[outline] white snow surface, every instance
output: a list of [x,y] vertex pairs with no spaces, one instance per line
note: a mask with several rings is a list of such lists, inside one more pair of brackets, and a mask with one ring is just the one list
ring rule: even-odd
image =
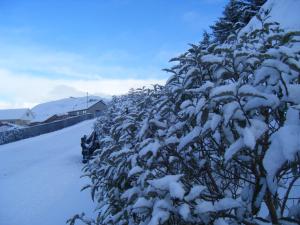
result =
[[0,146],[0,225],[61,225],[66,224],[67,219],[78,213],[84,212],[88,215],[93,216],[93,210],[95,206],[91,199],[89,190],[80,191],[83,186],[89,182],[87,179],[79,178],[82,174],[81,169],[83,165],[81,159],[80,137],[91,132],[95,120],[89,120],[67,128],[62,130],[39,136]]
[[103,100],[101,97],[93,96],[89,96],[87,101],[87,97],[71,97],[54,101],[43,103],[36,106],[32,108],[32,111],[35,117],[32,121],[33,122],[42,122],[54,115],[63,115],[68,113],[68,112],[87,109],[88,108],[97,103],[98,101]]
[[179,180],[182,175],[167,175],[161,178],[148,181],[150,185],[151,185],[156,188],[162,190],[168,190],[170,194],[173,198],[183,199],[185,192],[185,191],[182,186],[183,186],[181,182]]
[[190,211],[189,205],[185,203],[183,204],[179,207],[179,214],[186,220],[188,220],[189,217],[191,212]]
[[242,204],[238,201],[234,199],[230,198],[224,198],[218,201],[213,204],[212,202],[204,201],[198,203],[196,209],[198,213],[214,212],[219,211],[231,209],[240,207],[241,205]]
[[[268,0],[262,7],[260,10],[260,13],[264,12],[262,11],[270,10],[270,16],[267,20],[267,22],[276,22],[280,23],[281,28],[288,30],[295,30],[300,29],[300,1],[298,0]],[[253,17],[249,23],[241,30],[240,34],[244,34],[244,33],[257,28],[261,26],[261,24],[256,17]]]
[[206,189],[206,187],[201,185],[196,185],[195,187],[194,185],[187,196],[186,195],[184,199],[187,201],[191,201],[195,199],[200,195],[202,191]]
[[272,180],[279,168],[287,161],[294,161],[296,153],[300,152],[300,124],[299,111],[292,108],[290,108],[287,112],[286,120],[284,126],[279,129],[271,138],[271,144],[267,152],[263,161],[264,167],[268,173],[268,179]]

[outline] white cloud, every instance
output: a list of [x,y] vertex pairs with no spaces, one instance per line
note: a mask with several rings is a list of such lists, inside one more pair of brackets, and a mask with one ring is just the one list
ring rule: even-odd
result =
[[[38,76],[73,78],[78,79],[94,79],[108,77],[114,78],[141,77],[145,78],[154,77],[160,77],[164,76],[159,67],[148,63],[148,65],[141,65],[140,60],[137,56],[128,53],[128,52],[120,50],[111,50],[108,52],[103,52],[97,56],[83,55],[71,52],[58,51],[52,50],[39,46],[30,46],[18,45],[4,42],[0,42],[0,69],[6,69],[10,71],[21,71],[30,74],[34,74]],[[165,60],[159,59],[166,64],[168,60]]]
[[66,85],[62,84],[62,85],[55,86],[49,93],[49,98],[56,99],[63,97],[69,96],[76,97],[77,97],[85,95],[85,92],[77,90],[76,88]]
[[9,100],[0,100],[0,108],[31,107],[38,103],[73,96],[85,95],[86,91],[90,94],[100,94],[104,96],[118,95],[127,93],[130,88],[136,88],[144,86],[149,86],[152,84],[165,84],[165,79],[117,79],[101,78],[85,80],[81,79],[72,80],[66,79],[54,79],[37,77],[26,74],[14,73],[10,71],[1,69],[0,72],[0,78],[1,82],[0,89],[0,96],[9,96]]
[[169,53],[165,51],[161,51],[158,55],[153,57],[153,62],[146,65],[138,63],[140,59],[136,56],[121,50],[112,50],[109,52],[103,52],[96,57],[69,52],[58,51],[37,45],[31,45],[13,44],[5,40],[0,42],[0,108],[31,107],[38,103],[73,96],[81,96],[86,94],[86,92],[103,96],[120,95],[128,92],[129,88],[136,88],[153,84],[164,84],[165,78],[169,76],[167,73],[161,71],[162,68],[158,66],[159,62],[165,61]]

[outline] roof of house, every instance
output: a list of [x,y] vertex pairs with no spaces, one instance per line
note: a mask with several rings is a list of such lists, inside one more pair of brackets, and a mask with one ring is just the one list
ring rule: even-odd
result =
[[29,109],[25,108],[21,108],[19,109],[6,109],[0,110],[0,120],[18,120],[16,119],[25,120],[31,120],[32,118],[32,114],[31,114]]
[[32,122],[42,122],[55,115],[64,115],[68,113],[69,112],[88,109],[89,108],[100,101],[101,101],[105,104],[102,99],[101,97],[93,96],[89,96],[87,101],[87,97],[76,97],[78,98],[72,97],[63,99],[49,102],[40,104],[31,109],[34,115],[34,120],[33,118]]

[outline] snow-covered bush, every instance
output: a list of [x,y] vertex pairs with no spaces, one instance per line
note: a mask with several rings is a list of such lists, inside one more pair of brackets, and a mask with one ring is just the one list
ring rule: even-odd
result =
[[85,174],[91,178],[90,186],[93,199],[98,202],[98,217],[94,220],[89,221],[78,215],[70,221],[71,225],[77,219],[82,219],[91,224],[146,225],[173,224],[282,224],[299,224],[299,193],[300,161],[300,32],[284,32],[277,23],[270,23],[259,17],[262,27],[240,36],[230,36],[224,44],[218,45],[205,42],[192,46],[185,54],[171,60],[179,62],[169,70],[172,75],[165,86],[156,86],[152,89],[144,89],[132,91],[127,95],[114,98],[107,114],[100,118],[95,128],[99,135],[100,147],[94,158],[85,168]]
[[227,4],[224,9],[223,14],[211,27],[214,37],[215,41],[219,43],[224,43],[229,35],[236,33],[240,29],[247,25],[251,18],[256,15],[260,8],[267,0],[229,0]]
[[23,135],[23,133],[21,129],[19,128],[13,127],[8,130],[0,132],[0,145],[12,142],[18,140],[22,139]]

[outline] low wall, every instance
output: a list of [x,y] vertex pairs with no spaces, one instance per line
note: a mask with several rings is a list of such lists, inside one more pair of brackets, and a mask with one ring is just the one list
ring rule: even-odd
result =
[[49,123],[37,125],[20,129],[16,129],[8,131],[2,132],[0,132],[0,145],[6,144],[9,143],[28,138],[37,136],[43,134],[49,133],[55,131],[68,127],[83,121],[95,118],[93,114],[84,114],[86,115],[76,116],[61,120],[56,121]]

